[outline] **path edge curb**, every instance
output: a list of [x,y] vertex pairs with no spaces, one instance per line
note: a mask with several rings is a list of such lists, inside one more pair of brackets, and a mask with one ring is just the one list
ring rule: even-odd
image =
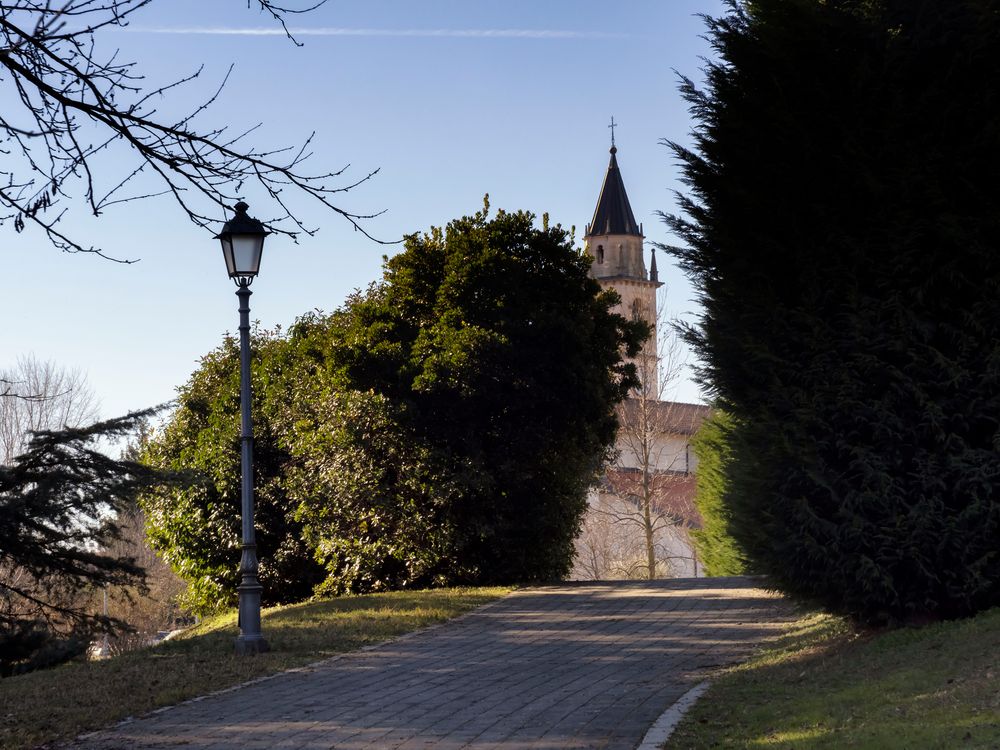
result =
[[636,750],[660,750],[671,735],[682,718],[693,706],[710,685],[710,681],[703,681],[689,690],[663,712],[650,728]]

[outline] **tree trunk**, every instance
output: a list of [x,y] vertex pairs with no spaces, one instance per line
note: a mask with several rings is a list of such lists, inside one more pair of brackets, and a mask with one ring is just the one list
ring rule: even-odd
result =
[[654,519],[652,518],[651,505],[652,499],[650,490],[649,471],[644,467],[643,474],[643,527],[645,535],[645,539],[647,558],[648,579],[653,580],[656,576],[656,567],[655,548],[653,534],[653,527]]

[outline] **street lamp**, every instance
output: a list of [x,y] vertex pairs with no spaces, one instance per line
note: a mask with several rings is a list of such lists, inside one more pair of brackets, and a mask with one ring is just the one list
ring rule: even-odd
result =
[[236,653],[249,654],[269,651],[269,646],[261,632],[261,586],[259,582],[253,515],[253,483],[252,479],[253,449],[252,423],[250,410],[251,398],[249,330],[249,309],[250,285],[259,271],[264,239],[268,233],[260,222],[247,215],[248,205],[241,201],[234,206],[235,216],[223,226],[219,236],[229,276],[236,282],[239,301],[241,426],[242,502],[242,551],[240,565],[241,582],[239,586],[239,621],[240,634],[236,640]]

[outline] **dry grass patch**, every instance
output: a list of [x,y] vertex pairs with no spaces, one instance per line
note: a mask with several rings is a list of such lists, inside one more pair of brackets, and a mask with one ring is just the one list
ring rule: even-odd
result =
[[457,588],[348,597],[268,609],[263,612],[262,628],[273,651],[253,657],[236,657],[232,651],[237,633],[235,612],[214,618],[170,641],[100,662],[75,662],[53,669],[0,680],[0,748],[31,748],[41,743],[74,736],[148,711],[282,670],[303,665],[448,620],[510,592],[504,588]]

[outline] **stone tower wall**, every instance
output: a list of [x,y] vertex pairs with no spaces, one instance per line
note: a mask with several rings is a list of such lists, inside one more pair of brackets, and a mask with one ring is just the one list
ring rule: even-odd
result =
[[643,256],[643,237],[636,235],[591,235],[585,238],[585,250],[593,257],[592,274],[599,279],[609,277],[621,276],[644,280],[648,278]]

